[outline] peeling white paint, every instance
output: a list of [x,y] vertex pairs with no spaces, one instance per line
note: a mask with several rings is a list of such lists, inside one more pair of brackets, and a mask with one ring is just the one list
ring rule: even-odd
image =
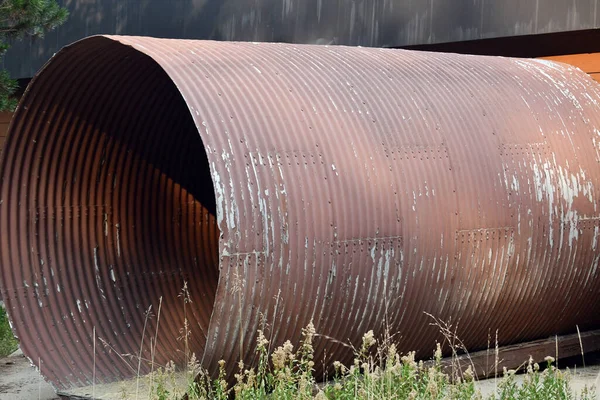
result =
[[222,184],[220,176],[217,171],[216,163],[212,162],[211,174],[213,179],[214,187],[216,194],[217,221],[219,227],[222,227],[224,216],[224,199],[225,197],[224,188]]
[[121,255],[120,235],[120,224],[117,223],[115,226],[116,228],[116,238],[117,252],[117,256],[120,257]]
[[108,237],[108,214],[106,213],[104,213],[104,231],[105,237]]
[[519,182],[516,175],[513,175],[512,179],[512,183],[511,188],[514,192],[518,192],[519,188]]
[[94,264],[96,272],[99,272],[98,254],[98,246],[95,246],[93,250],[93,254]]

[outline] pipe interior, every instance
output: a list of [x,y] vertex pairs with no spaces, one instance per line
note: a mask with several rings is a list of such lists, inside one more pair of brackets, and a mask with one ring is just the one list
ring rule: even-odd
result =
[[[138,355],[142,346],[142,373],[149,372],[152,357],[158,366],[172,361],[181,366],[192,353],[202,356],[218,283],[218,230],[215,217],[215,197],[205,150],[186,104],[175,85],[155,61],[129,47],[115,44],[107,52],[108,40],[98,38],[99,47],[81,50],[68,49],[45,68],[23,99],[13,123],[11,152],[3,162],[13,167],[9,175],[19,175],[19,189],[10,189],[14,208],[34,216],[17,262],[22,266],[24,279],[43,288],[46,298],[40,297],[42,312],[34,323],[23,319],[28,313],[19,313],[13,323],[29,355],[39,356],[42,363],[56,369],[55,379],[60,382],[61,368],[69,368],[70,382],[61,382],[63,386],[89,384],[92,373],[93,330],[96,336],[96,378],[107,381],[136,376],[137,358],[118,356],[126,354]],[[80,369],[81,361],[63,367],[55,365],[57,360],[82,359],[89,359],[89,370]],[[11,306],[24,306],[30,299],[15,295]],[[16,276],[6,277],[9,281],[20,279]],[[46,325],[51,332],[39,332]],[[43,367],[51,379],[53,374]]]

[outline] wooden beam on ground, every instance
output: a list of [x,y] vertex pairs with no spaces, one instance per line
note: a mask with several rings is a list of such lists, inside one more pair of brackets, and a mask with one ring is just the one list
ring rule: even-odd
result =
[[582,354],[582,348],[584,353],[594,352],[600,350],[600,330],[584,332],[580,335],[574,334],[552,337],[520,344],[501,347],[498,350],[497,362],[494,348],[469,354],[446,358],[442,360],[445,372],[454,377],[459,376],[471,365],[477,378],[485,378],[503,375],[503,368],[516,370],[525,367],[531,355],[533,362],[541,363],[545,362],[545,357],[550,356],[559,361],[557,367],[561,367],[560,360]]

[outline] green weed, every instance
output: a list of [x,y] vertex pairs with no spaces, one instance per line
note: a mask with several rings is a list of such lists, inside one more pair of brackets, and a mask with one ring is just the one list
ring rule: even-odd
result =
[[6,312],[4,308],[0,306],[0,358],[4,357],[8,355],[17,350],[18,346],[18,342],[14,337],[12,333]]
[[[312,322],[303,329],[300,343],[294,344],[288,340],[278,347],[267,338],[268,325],[264,315],[254,348],[259,362],[253,367],[239,360],[233,382],[227,382],[225,361],[220,360],[217,378],[212,378],[190,351],[188,340],[193,333],[187,319],[187,305],[192,302],[186,284],[180,294],[185,320],[178,339],[184,345],[186,367],[178,370],[172,361],[164,367],[154,363],[154,357],[158,330],[150,340],[153,354],[150,361],[151,373],[146,377],[149,384],[148,398],[154,400],[180,399],[199,400],[256,400],[394,400],[398,399],[423,400],[454,399],[459,400],[485,400],[479,388],[473,365],[461,366],[457,350],[468,355],[466,347],[457,336],[453,326],[433,318],[433,325],[438,327],[444,340],[436,345],[431,362],[415,361],[415,352],[400,354],[389,333],[379,340],[371,330],[365,334],[358,349],[343,343],[354,355],[352,363],[347,366],[337,360],[325,370],[333,371],[329,382],[316,383],[313,340],[318,335]],[[574,393],[570,385],[571,374],[568,370],[562,371],[555,368],[553,357],[547,357],[544,369],[531,359],[520,366],[521,371],[504,369],[504,376],[500,378],[494,392],[486,400],[544,400],[548,399],[569,400],[574,399],[590,400],[596,398],[594,388],[586,388],[580,393]],[[452,348],[452,362],[450,366],[442,360],[442,347]],[[140,375],[138,371],[135,384],[136,400],[139,394]],[[498,347],[496,339],[495,358],[495,371],[498,367]],[[137,362],[137,372],[142,361],[140,352]],[[156,318],[160,320],[161,297]]]

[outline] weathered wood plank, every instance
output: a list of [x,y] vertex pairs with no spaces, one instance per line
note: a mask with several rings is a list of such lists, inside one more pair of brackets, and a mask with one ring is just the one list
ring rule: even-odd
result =
[[447,372],[452,373],[462,373],[470,364],[479,378],[485,378],[497,375],[502,376],[504,366],[508,370],[525,366],[530,356],[534,362],[540,363],[544,362],[545,357],[550,356],[556,359],[560,368],[560,360],[569,357],[580,355],[582,350],[586,353],[600,350],[600,330],[582,332],[581,335],[575,334],[559,336],[499,348],[497,363],[494,348],[456,357],[449,357],[441,360]]

